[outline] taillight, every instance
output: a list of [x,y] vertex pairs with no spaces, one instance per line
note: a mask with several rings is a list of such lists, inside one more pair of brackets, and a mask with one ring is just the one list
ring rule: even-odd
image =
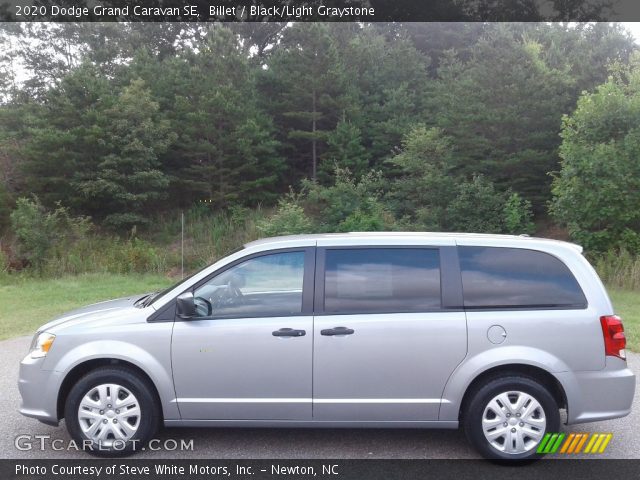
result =
[[626,359],[625,346],[626,348],[626,337],[625,337],[623,324],[621,318],[616,315],[610,315],[608,316],[602,316],[600,319],[603,333],[605,348],[605,355],[610,356],[614,356],[622,359]]

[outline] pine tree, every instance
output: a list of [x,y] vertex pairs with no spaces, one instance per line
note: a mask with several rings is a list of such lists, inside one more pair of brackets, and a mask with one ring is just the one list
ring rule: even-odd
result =
[[290,143],[289,157],[298,158],[305,162],[292,165],[298,175],[317,177],[319,159],[324,149],[328,133],[335,128],[344,111],[349,108],[346,104],[346,79],[343,66],[339,59],[338,47],[331,36],[329,27],[325,24],[301,24],[293,26],[285,31],[280,45],[272,57],[262,79],[261,88],[265,95],[265,102],[269,111],[274,115],[281,133],[281,139]]
[[378,29],[370,26],[364,26],[341,50],[348,77],[351,81],[349,94],[352,99],[351,117],[346,117],[361,130],[362,142],[371,158],[370,163],[373,168],[380,168],[386,160],[400,144],[402,138],[415,124],[433,122],[432,113],[427,101],[432,83],[427,75],[429,62],[409,41],[402,38],[388,38],[381,34]]
[[236,204],[255,205],[262,201],[269,203],[275,201],[279,186],[279,175],[283,169],[282,159],[277,152],[277,144],[270,119],[258,109],[254,73],[249,62],[231,31],[223,27],[217,27],[211,30],[197,52],[160,64],[164,79],[157,94],[164,99],[171,119],[172,129],[178,136],[176,143],[164,157],[164,163],[173,179],[173,190],[184,206],[202,200],[218,208],[225,208]]
[[465,65],[451,55],[440,68],[440,83],[437,93],[439,100],[438,124],[453,139],[456,149],[456,171],[468,176],[474,173],[485,175],[503,189],[510,187],[530,200],[540,212],[549,198],[548,173],[556,168],[558,162],[557,149],[559,145],[558,134],[563,113],[569,110],[573,101],[574,80],[565,69],[560,70],[549,67],[545,62],[540,43],[533,41],[520,41],[507,25],[494,30],[475,47],[472,59]]
[[46,205],[53,207],[59,202],[72,207],[79,213],[90,215],[116,228],[121,229],[145,222],[150,207],[165,194],[168,179],[159,169],[158,155],[164,151],[173,138],[166,121],[161,118],[158,107],[142,80],[133,81],[119,93],[113,91],[107,79],[99,75],[92,66],[86,65],[64,78],[59,88],[48,93],[48,100],[31,118],[30,137],[25,147],[24,171],[27,176],[27,187],[33,192],[39,194]]
[[369,155],[362,142],[362,135],[360,129],[352,123],[342,119],[337,125],[335,129],[327,135],[327,150],[324,155],[321,171],[323,177],[327,177],[331,175],[335,172],[335,168],[348,169],[354,176],[358,178],[365,174],[369,169]]
[[169,131],[169,123],[159,115],[158,103],[154,102],[143,80],[135,80],[118,95],[113,105],[103,111],[96,124],[102,128],[100,139],[104,144],[106,152],[98,158],[96,169],[91,172],[85,168],[77,175],[73,183],[80,191],[86,202],[96,206],[104,217],[105,223],[118,229],[123,229],[147,222],[149,209],[158,200],[165,197],[169,179],[159,168],[160,164],[158,157],[175,138]]

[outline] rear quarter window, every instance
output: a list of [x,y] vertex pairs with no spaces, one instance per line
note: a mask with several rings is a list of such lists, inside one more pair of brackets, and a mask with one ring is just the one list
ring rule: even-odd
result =
[[465,308],[586,308],[587,302],[582,290],[569,268],[559,259],[547,253],[528,249],[493,247],[458,247],[463,285],[464,304]]

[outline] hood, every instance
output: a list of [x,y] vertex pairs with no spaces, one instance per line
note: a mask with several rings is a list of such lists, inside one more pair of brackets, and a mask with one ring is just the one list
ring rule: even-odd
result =
[[38,332],[45,331],[54,333],[61,328],[65,328],[83,323],[103,321],[107,321],[121,316],[124,311],[134,308],[134,304],[145,295],[134,295],[132,296],[101,302],[83,307],[63,314],[53,320],[38,328]]

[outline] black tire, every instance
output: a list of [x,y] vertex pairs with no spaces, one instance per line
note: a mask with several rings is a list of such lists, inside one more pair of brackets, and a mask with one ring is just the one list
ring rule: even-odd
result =
[[544,411],[546,419],[546,429],[540,437],[541,440],[546,432],[557,433],[560,425],[560,417],[559,408],[554,398],[547,388],[534,379],[520,375],[514,374],[499,378],[495,378],[472,392],[470,397],[463,409],[463,427],[468,440],[483,457],[488,459],[503,461],[507,460],[528,461],[535,460],[544,456],[536,453],[537,445],[526,452],[515,454],[505,453],[492,446],[485,436],[482,427],[482,420],[485,409],[490,401],[502,392],[516,391],[523,392],[532,396],[537,400]]
[[[96,368],[79,379],[70,391],[67,397],[65,405],[65,423],[72,438],[78,446],[93,455],[111,457],[128,455],[143,448],[157,431],[161,420],[161,413],[153,387],[148,380],[132,370],[125,367],[113,366]],[[126,442],[121,441],[110,447],[91,440],[82,430],[78,416],[79,407],[85,395],[90,392],[93,388],[103,384],[117,384],[129,390],[137,399],[141,411],[137,431]]]

